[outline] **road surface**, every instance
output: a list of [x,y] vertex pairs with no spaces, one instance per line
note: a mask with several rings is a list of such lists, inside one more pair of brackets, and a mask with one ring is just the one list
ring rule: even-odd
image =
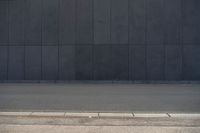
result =
[[30,83],[24,84],[15,84],[8,83],[4,84],[0,84],[0,111],[73,111],[106,112],[127,112],[131,111],[136,112],[176,112],[181,113],[190,112],[188,113],[200,112],[200,84],[66,84],[62,83],[56,84],[47,83],[39,84]]

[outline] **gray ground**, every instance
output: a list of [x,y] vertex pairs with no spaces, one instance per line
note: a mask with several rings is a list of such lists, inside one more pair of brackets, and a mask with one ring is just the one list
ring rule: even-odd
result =
[[49,125],[22,125],[24,126],[18,125],[0,125],[0,131],[3,133],[198,133],[200,132],[200,128],[198,127],[156,127],[138,126],[133,127],[131,126],[114,126],[116,127],[108,126],[67,126],[61,125],[63,126]]
[[151,118],[117,119],[112,119],[84,118],[66,118],[46,117],[30,117],[0,116],[0,132],[3,133],[81,133],[136,133],[200,133],[200,119],[194,118]]
[[147,112],[200,112],[200,84],[153,84],[144,84],[146,85],[138,84],[0,84],[0,111],[66,111],[114,111],[118,112],[122,111]]

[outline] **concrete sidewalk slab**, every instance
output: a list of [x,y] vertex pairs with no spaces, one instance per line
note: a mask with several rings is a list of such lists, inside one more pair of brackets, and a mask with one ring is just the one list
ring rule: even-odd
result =
[[98,113],[78,113],[66,112],[65,115],[65,117],[85,117],[89,118],[98,117]]
[[180,114],[170,113],[170,116],[173,117],[182,117],[187,118],[188,117],[193,118],[191,117],[200,118],[200,114]]
[[30,116],[32,112],[0,112],[0,116]]
[[170,117],[168,115],[164,113],[160,113],[156,114],[155,112],[155,114],[151,113],[134,113],[134,116],[137,117],[146,117],[144,118],[149,117]]
[[156,117],[158,118],[149,117],[143,118],[145,117],[131,118],[115,118],[109,117],[103,118],[99,118],[73,117],[28,117],[8,116],[0,116],[0,125],[4,124],[21,125],[56,125],[81,126],[171,126],[190,127],[200,127],[200,118],[188,118],[190,117],[184,118],[175,118],[171,117],[166,118],[160,117],[162,118]]
[[103,117],[114,117],[119,118],[117,117],[124,118],[133,118],[133,114],[131,113],[99,113],[99,115],[100,119],[101,117],[105,118]]
[[64,117],[65,113],[63,112],[33,112],[33,114],[32,112],[30,116],[34,116],[43,117],[49,116],[50,117]]

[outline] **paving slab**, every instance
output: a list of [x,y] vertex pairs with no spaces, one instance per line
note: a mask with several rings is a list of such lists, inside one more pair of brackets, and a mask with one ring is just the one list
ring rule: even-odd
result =
[[65,115],[65,117],[86,117],[90,118],[94,117],[98,117],[98,113],[76,113],[66,112]]
[[33,112],[0,112],[0,116],[28,116]]
[[64,117],[64,114],[66,113],[62,112],[34,112],[30,114],[32,115],[30,116],[38,116],[43,117],[47,116],[52,117]]
[[99,113],[99,117],[101,118],[102,117],[114,117],[119,118],[117,117],[126,118],[133,118],[133,114],[131,113]]
[[149,114],[147,113],[134,113],[134,116],[137,117],[170,117],[166,114],[164,113],[160,114],[162,113],[157,114],[159,113],[156,114],[150,113]]
[[98,118],[78,117],[27,117],[9,116],[0,116],[0,125],[5,124],[24,125],[66,125],[71,126],[69,125],[84,126],[171,126],[190,127],[200,127],[200,119],[198,118],[191,118],[187,117],[187,118],[182,117],[184,118],[162,117],[145,117],[125,118],[114,118],[110,117],[102,118]]
[[176,114],[173,113],[168,114],[172,117],[178,117],[182,118],[180,117],[188,118],[186,117],[195,118],[200,118],[200,114],[193,114],[195,113],[191,114],[180,114],[174,113]]

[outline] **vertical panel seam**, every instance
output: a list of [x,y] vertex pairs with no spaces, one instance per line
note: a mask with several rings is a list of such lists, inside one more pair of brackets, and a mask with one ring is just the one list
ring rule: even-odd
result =
[[181,52],[181,67],[180,65],[181,69],[180,67],[181,71],[181,76],[182,78],[180,79],[184,80],[185,79],[184,74],[184,56],[183,52],[184,54],[183,41],[183,16],[184,18],[183,14],[184,2],[185,1],[181,0],[181,15],[180,28],[181,26],[180,31],[180,38]]
[[131,47],[130,45],[130,58],[131,62],[130,60],[131,64],[131,70],[130,68],[131,75],[131,79],[132,81],[136,80],[135,71],[135,51],[136,47],[135,46]]
[[44,15],[43,17],[44,13],[44,9],[42,8],[44,8],[43,3],[44,5],[44,0],[41,0],[41,52],[40,50],[41,54],[40,52],[41,56],[41,80],[43,80],[43,23]]
[[9,56],[10,42],[10,1],[7,1],[8,11],[8,23],[7,21],[8,25],[8,43],[7,46],[8,44],[7,49],[7,80],[9,80]]
[[74,28],[75,32],[75,46],[77,43],[77,0],[75,0],[75,6],[74,4],[75,8],[74,6],[75,10],[75,30]]
[[130,63],[131,65],[130,60],[130,0],[128,0],[128,80],[132,79],[130,77]]
[[26,46],[25,41],[25,19],[26,19],[25,15],[25,11],[26,7],[25,9],[26,5],[26,1],[24,0],[23,3],[23,38],[24,50],[24,54],[23,52],[24,56],[24,60],[23,58],[24,62],[24,72],[23,76],[25,77],[23,77],[25,81],[26,77],[26,73],[25,75],[26,72],[25,67],[26,69],[26,65],[25,62],[26,64],[25,59],[25,55],[26,57],[25,52],[25,44]]
[[73,50],[74,50],[73,55],[73,59],[74,61],[73,60],[74,70],[74,75],[73,80],[76,80],[76,75],[77,71],[76,73],[77,69],[76,56],[76,49],[77,45],[76,47],[77,43],[77,0],[74,0],[74,16],[75,14],[74,19],[74,24],[75,22],[74,29],[74,36],[75,34],[74,41]]
[[92,78],[94,81],[94,76],[95,78],[94,73],[95,68],[94,63],[94,0],[92,0],[90,1],[91,5],[92,10],[91,8],[92,14],[91,12],[92,16]]
[[114,81],[114,77],[113,70],[114,66],[113,68],[113,49],[112,36],[112,0],[110,0],[110,37],[111,51],[111,77],[112,83]]
[[57,28],[58,36],[57,37],[58,41],[57,39],[58,44],[57,47],[58,45],[57,51],[58,49],[58,55],[57,59],[58,57],[57,65],[58,63],[57,68],[57,78],[55,79],[59,80],[60,78],[60,13],[61,9],[60,4],[61,4],[61,0],[58,0],[58,4],[57,13],[58,17],[56,18],[58,19],[57,24],[57,26],[58,30]]
[[181,30],[182,26],[182,23],[181,25],[182,21],[182,0],[179,0],[180,7],[179,14],[180,12],[179,16],[180,14],[179,18],[179,22],[178,25],[179,23],[178,27],[179,25],[178,38],[178,47],[179,45],[178,50],[180,46],[180,51],[179,52],[181,53],[178,54],[180,57],[180,62],[179,61],[176,63],[181,63],[177,65],[180,67],[179,68],[179,75],[180,77],[179,78],[181,81],[182,77],[182,66],[181,68],[182,64],[182,51],[181,38],[182,32],[181,34],[182,28]]
[[165,4],[165,0],[162,0],[162,5],[163,11],[162,9],[163,17],[162,21],[163,29],[163,43],[164,47],[162,48],[164,48],[163,53],[163,80],[167,79],[166,78],[166,39],[165,35],[166,29],[165,28],[166,24],[165,26],[166,19],[166,15],[165,11],[166,5]]
[[74,28],[75,32],[75,41],[74,54],[74,61],[75,59],[74,64],[75,68],[74,72],[75,70],[74,75],[74,79],[77,79],[77,34],[78,36],[77,31],[77,16],[78,18],[77,14],[78,10],[77,12],[78,8],[77,9],[78,4],[78,0],[75,0],[75,30]]
[[147,12],[147,8],[148,10],[147,5],[147,0],[145,0],[145,80],[149,79],[148,78],[147,74],[148,76],[147,71],[148,71],[147,68],[148,68],[147,65],[147,31],[148,33],[147,28],[147,22],[148,24],[147,19],[148,15]]

